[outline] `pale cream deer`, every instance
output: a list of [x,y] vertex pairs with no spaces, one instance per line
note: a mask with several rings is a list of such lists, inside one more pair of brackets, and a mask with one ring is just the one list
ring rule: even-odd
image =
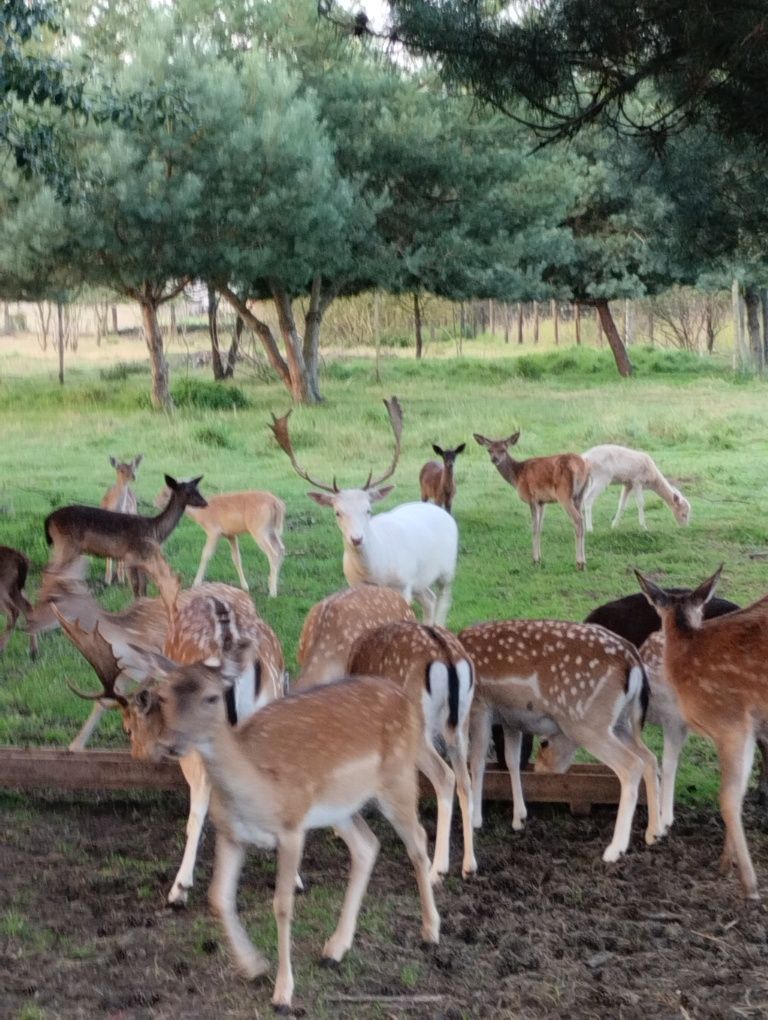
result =
[[[467,762],[467,745],[470,708],[474,691],[473,666],[464,649],[453,634],[441,627],[422,625],[415,621],[401,621],[382,625],[364,633],[355,644],[349,657],[349,674],[380,675],[400,684],[422,715],[422,746],[416,765],[433,786],[437,799],[437,831],[430,880],[436,884],[449,869],[451,820],[456,786],[461,809],[464,845],[462,874],[465,878],[477,871],[474,849],[472,813],[472,792]],[[451,768],[446,763],[435,748],[435,739],[444,743]]]
[[[22,552],[7,546],[0,546],[0,612],[6,616],[6,629],[0,636],[0,654],[4,650],[20,616],[24,615],[28,621],[33,608],[27,599],[24,591],[29,569],[29,560]],[[30,632],[30,657],[35,659],[38,649],[36,635]]]
[[[136,472],[143,458],[141,453],[128,462],[120,462],[110,455],[109,461],[116,473],[116,481],[107,491],[101,501],[100,506],[105,509],[119,513],[132,514],[137,514],[138,508],[137,500],[134,492],[130,487],[130,483],[136,480]],[[107,557],[105,571],[105,585],[112,585],[113,575],[113,561],[111,557]],[[121,559],[117,564],[117,578],[119,583],[125,583],[125,565]]]
[[644,513],[644,488],[654,492],[669,506],[679,525],[686,525],[690,522],[691,505],[678,489],[665,478],[648,453],[613,444],[603,444],[590,449],[582,455],[590,467],[590,479],[583,501],[583,512],[587,531],[592,532],[592,507],[596,498],[611,484],[621,484],[622,488],[616,513],[611,526],[616,529],[625,510],[630,494],[634,495],[637,506],[640,528],[647,530]]
[[636,648],[621,638],[595,625],[549,620],[514,620],[483,623],[464,629],[458,637],[475,666],[477,684],[470,725],[473,802],[476,828],[482,824],[482,787],[492,715],[497,714],[504,728],[506,764],[510,771],[514,809],[513,828],[522,829],[526,815],[519,768],[521,739],[524,731],[549,737],[559,733],[586,749],[615,772],[622,787],[613,838],[603,855],[604,861],[615,862],[628,848],[640,780],[644,777],[648,810],[645,842],[652,845],[661,834],[656,759],[640,738],[648,697],[648,683]]
[[515,488],[521,500],[529,505],[532,517],[533,559],[535,564],[541,563],[541,534],[545,505],[558,502],[573,521],[576,540],[576,569],[585,569],[586,563],[584,534],[585,529],[581,506],[589,478],[589,467],[581,456],[571,453],[539,457],[518,461],[509,455],[509,448],[518,442],[521,432],[517,432],[505,439],[494,440],[475,433],[475,441],[488,450],[491,461],[505,480]]

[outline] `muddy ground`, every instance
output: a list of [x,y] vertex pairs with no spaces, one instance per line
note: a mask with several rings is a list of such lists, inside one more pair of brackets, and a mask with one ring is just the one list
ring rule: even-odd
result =
[[[680,808],[673,835],[657,847],[645,848],[638,818],[629,855],[619,865],[605,866],[599,857],[610,837],[615,812],[608,808],[579,819],[556,807],[535,806],[526,833],[512,834],[510,805],[493,805],[476,845],[481,874],[467,884],[454,874],[437,893],[443,935],[439,947],[421,947],[414,880],[402,848],[383,819],[372,822],[384,842],[362,910],[357,940],[346,961],[333,971],[317,966],[322,943],[335,924],[346,874],[345,848],[326,831],[310,835],[302,869],[309,891],[298,899],[294,927],[296,1012],[307,1018],[570,1018],[679,1018],[768,1016],[768,915],[764,906],[744,903],[735,876],[721,881],[716,868],[723,832],[715,808]],[[249,985],[235,976],[217,926],[207,911],[204,892],[210,879],[213,837],[207,830],[194,891],[185,912],[164,906],[183,844],[186,798],[168,794],[101,798],[0,796],[0,1015],[4,1018],[82,1017],[120,1019],[270,1017],[271,980]],[[254,940],[276,959],[271,908],[273,862],[268,854],[252,853],[241,884],[240,908]],[[768,889],[768,814],[752,804],[747,809],[748,837],[760,879]],[[452,863],[458,869],[460,834],[454,824]],[[427,807],[424,822],[432,836],[435,813]]]

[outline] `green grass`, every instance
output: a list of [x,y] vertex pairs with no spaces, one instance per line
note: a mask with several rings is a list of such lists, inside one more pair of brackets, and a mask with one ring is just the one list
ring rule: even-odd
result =
[[[391,457],[391,436],[382,399],[396,392],[405,411],[403,455],[395,477],[397,488],[381,509],[418,497],[418,469],[431,455],[431,444],[469,444],[457,463],[458,494],[453,508],[460,528],[460,556],[449,625],[455,629],[492,617],[551,617],[579,619],[600,602],[636,590],[632,567],[652,571],[664,582],[683,584],[698,581],[725,562],[721,593],[744,603],[765,592],[763,553],[768,549],[768,520],[762,510],[767,500],[768,413],[764,383],[734,375],[725,363],[652,348],[632,349],[638,373],[630,380],[618,379],[608,351],[573,347],[522,355],[500,342],[483,344],[482,356],[442,357],[417,363],[410,354],[382,359],[380,383],[370,358],[329,361],[323,376],[324,405],[294,410],[290,428],[298,458],[311,474],[350,486],[363,483],[370,467],[383,468]],[[299,630],[309,606],[345,583],[341,566],[342,542],[331,513],[315,505],[268,431],[270,412],[281,414],[291,405],[283,387],[242,376],[236,380],[239,407],[184,406],[170,416],[153,413],[148,404],[149,375],[134,361],[73,365],[63,388],[21,357],[0,381],[0,542],[25,550],[34,563],[28,591],[33,596],[48,554],[41,524],[52,508],[71,502],[98,502],[114,477],[107,458],[145,454],[136,486],[142,512],[155,513],[152,502],[166,472],[180,478],[203,474],[202,491],[210,494],[248,488],[270,489],[287,501],[286,556],[276,600],[266,598],[266,560],[247,536],[242,541],[243,561],[257,607],[280,637],[292,672]],[[619,490],[611,489],[594,506],[595,533],[587,538],[588,570],[575,572],[573,530],[559,507],[548,508],[543,534],[543,568],[532,566],[529,511],[470,438],[473,431],[499,437],[520,429],[519,457],[583,449],[600,442],[617,442],[647,450],[693,502],[692,524],[679,529],[667,507],[650,493],[647,500],[648,534],[639,531],[633,506],[616,532],[609,528]],[[30,664],[25,636],[17,631],[1,661],[0,743],[66,745],[89,710],[66,689],[65,678],[86,687],[96,680],[61,633],[43,636],[39,661]],[[185,517],[165,546],[169,561],[189,585],[195,573],[203,543],[202,530]],[[711,753],[688,753],[679,789],[693,799],[712,796]],[[208,578],[237,583],[227,544],[222,542],[209,567]],[[126,590],[100,591],[103,564],[94,561],[90,577],[105,604],[115,609],[129,600]],[[213,393],[206,369],[175,378],[188,394]],[[116,716],[98,730],[96,744],[122,746],[125,740]],[[0,359],[0,371],[12,363],[7,355]]]

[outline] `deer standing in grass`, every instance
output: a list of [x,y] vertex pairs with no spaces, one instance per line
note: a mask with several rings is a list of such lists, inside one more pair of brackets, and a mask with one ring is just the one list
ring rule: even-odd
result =
[[726,830],[725,846],[721,858],[721,871],[727,872],[735,863],[746,897],[759,899],[756,877],[743,829],[742,806],[751,771],[757,736],[768,734],[768,678],[765,671],[768,658],[768,596],[743,609],[709,620],[702,620],[702,609],[713,595],[722,567],[693,591],[678,594],[664,589],[636,571],[641,588],[661,618],[664,641],[664,667],[668,682],[674,688],[683,718],[691,728],[713,741],[718,753],[721,774],[720,807]]
[[546,736],[562,734],[578,746],[582,746],[616,773],[622,787],[613,838],[602,857],[607,862],[616,861],[628,848],[640,780],[644,778],[648,809],[645,843],[653,844],[661,834],[656,759],[640,738],[648,698],[648,682],[636,648],[603,628],[587,624],[549,620],[515,620],[477,624],[462,631],[458,638],[475,665],[477,686],[470,721],[471,764],[475,826],[482,825],[482,787],[492,715],[499,716],[504,730],[506,763],[510,771],[514,808],[513,829],[522,829],[526,815],[519,766],[523,731]]
[[[207,583],[173,596],[166,592],[166,600],[175,606],[170,620],[163,600],[144,600],[165,616],[165,632],[160,648],[165,654],[165,661],[187,664],[218,662],[233,641],[247,641],[248,652],[225,694],[227,722],[233,726],[283,694],[284,666],[281,645],[271,628],[258,616],[248,595],[225,584]],[[134,756],[143,758],[146,747],[154,744],[160,725],[158,701],[163,691],[147,685],[133,697],[125,696],[125,676],[141,681],[152,675],[152,660],[147,658],[157,647],[159,635],[153,630],[137,634],[136,626],[120,626],[113,614],[100,614],[89,630],[83,628],[77,616],[68,616],[78,607],[65,600],[55,608],[66,634],[91,664],[102,683],[103,691],[93,694],[76,693],[97,701],[101,705],[117,705],[123,711],[124,727],[131,737]],[[185,906],[192,883],[197,852],[211,796],[211,783],[200,755],[193,750],[178,761],[190,789],[190,805],[183,858],[168,896],[169,904]]]
[[535,564],[541,564],[541,533],[545,504],[557,502],[562,506],[573,522],[576,539],[576,569],[584,569],[586,565],[584,542],[584,523],[581,506],[589,477],[589,468],[585,460],[578,455],[569,453],[517,461],[510,456],[508,449],[519,441],[520,431],[504,439],[494,440],[475,433],[474,437],[477,443],[488,450],[491,461],[505,480],[515,488],[521,500],[529,505],[532,517],[533,559]]
[[440,446],[433,444],[433,450],[442,459],[442,463],[432,460],[425,463],[421,469],[419,477],[421,496],[423,503],[431,500],[437,505],[451,513],[453,500],[456,493],[456,484],[454,474],[454,468],[456,457],[465,450],[465,444],[461,443],[457,448],[443,450]]
[[[249,587],[243,571],[238,536],[249,533],[267,558],[269,565],[268,591],[271,598],[277,595],[279,574],[285,551],[282,539],[285,510],[284,502],[268,491],[245,491],[209,496],[205,507],[187,506],[184,513],[205,530],[206,540],[193,584],[198,586],[204,579],[207,567],[221,537],[225,537],[230,545],[231,555],[243,590],[248,591]],[[158,507],[165,508],[172,494],[166,486],[158,495],[155,502]]]
[[123,560],[132,571],[134,594],[138,595],[139,579],[138,568],[146,571],[155,582],[160,590],[174,578],[160,547],[176,526],[187,506],[202,507],[208,505],[197,487],[203,476],[187,481],[177,481],[166,474],[165,483],[173,492],[166,508],[155,517],[128,514],[82,505],[72,505],[59,508],[45,519],[46,541],[53,547],[50,564],[54,571],[65,570],[75,560],[83,554]]
[[[24,554],[8,546],[0,546],[0,610],[7,618],[6,630],[0,635],[0,654],[4,651],[20,615],[24,615],[28,620],[33,610],[24,592],[29,568],[29,560]],[[36,636],[30,632],[30,657],[34,659],[38,650]]]
[[439,939],[439,919],[429,879],[425,832],[418,821],[416,764],[422,745],[422,722],[418,708],[399,686],[381,678],[342,680],[275,701],[234,729],[227,723],[224,706],[227,688],[239,671],[243,646],[239,644],[216,671],[201,664],[181,667],[157,655],[148,657],[160,684],[157,695],[158,729],[143,749],[144,757],[184,756],[196,749],[203,759],[214,790],[212,812],[217,829],[214,875],[209,894],[211,905],[221,919],[239,971],[249,979],[265,973],[269,964],[252,944],[236,912],[236,893],[247,845],[277,848],[278,864],[273,905],[278,935],[278,970],[272,1001],[279,1010],[291,1008],[294,988],[291,960],[291,932],[295,883],[307,831],[332,825],[349,848],[352,864],[338,925],[322,950],[325,960],[340,961],[352,945],[359,910],[379,848],[377,839],[359,812],[365,803],[373,799],[403,841],[415,871],[420,895],[423,939],[436,944]]
[[412,610],[400,593],[383,586],[359,584],[330,595],[312,607],[307,615],[300,635],[297,656],[300,672],[291,689],[298,690],[339,679],[347,675],[347,666],[353,645],[365,633],[384,624],[404,620],[416,620]]
[[[136,480],[136,472],[143,458],[141,453],[128,462],[118,462],[114,457],[110,456],[109,461],[116,473],[116,482],[107,491],[101,501],[100,506],[105,509],[115,512],[135,515],[138,511],[138,506],[135,494],[130,487],[130,483]],[[111,586],[113,578],[113,561],[111,557],[107,557],[105,571],[105,585]],[[117,578],[119,583],[125,583],[125,567],[123,561],[119,560],[117,564]]]
[[[462,646],[453,634],[443,628],[425,626],[413,621],[401,621],[384,625],[368,631],[359,638],[349,656],[349,674],[382,676],[400,684],[420,712],[422,720],[422,746],[416,765],[433,786],[437,799],[437,826],[434,857],[430,873],[431,882],[436,883],[448,872],[450,855],[450,831],[455,789],[457,785],[462,817],[464,847],[462,874],[465,878],[477,870],[473,844],[472,793],[467,761],[467,748],[469,715],[474,689],[473,667]],[[450,769],[435,748],[435,739],[444,743],[451,765]]]
[[[280,419],[273,415],[272,432],[298,475],[323,491],[308,493],[316,503],[333,509],[344,540],[343,570],[349,585],[365,582],[391,587],[400,592],[409,603],[414,599],[423,607],[424,622],[444,624],[451,604],[451,594],[458,550],[458,529],[452,516],[441,508],[428,503],[415,502],[402,504],[387,512],[372,516],[372,503],[382,499],[392,491],[393,486],[381,486],[394,472],[399,459],[402,427],[402,410],[396,396],[385,402],[395,439],[393,462],[385,473],[374,480],[371,472],[364,486],[358,489],[338,489],[334,478],[332,486],[312,479],[296,460],[288,433],[288,413]],[[440,588],[438,596],[433,590],[434,584]]]

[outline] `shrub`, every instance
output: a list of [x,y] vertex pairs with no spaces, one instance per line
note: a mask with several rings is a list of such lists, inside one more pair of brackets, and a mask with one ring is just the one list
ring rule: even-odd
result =
[[99,373],[100,378],[104,381],[123,381],[132,375],[138,375],[147,372],[148,368],[146,363],[140,362],[119,362],[114,365],[101,369]]
[[199,429],[195,434],[196,440],[203,445],[214,448],[225,449],[232,449],[234,445],[229,437],[223,430],[210,426]]
[[185,377],[178,381],[172,388],[172,396],[176,405],[180,407],[190,407],[216,410],[247,409],[250,405],[250,401],[242,390],[235,386],[216,382],[201,380],[190,377]]

